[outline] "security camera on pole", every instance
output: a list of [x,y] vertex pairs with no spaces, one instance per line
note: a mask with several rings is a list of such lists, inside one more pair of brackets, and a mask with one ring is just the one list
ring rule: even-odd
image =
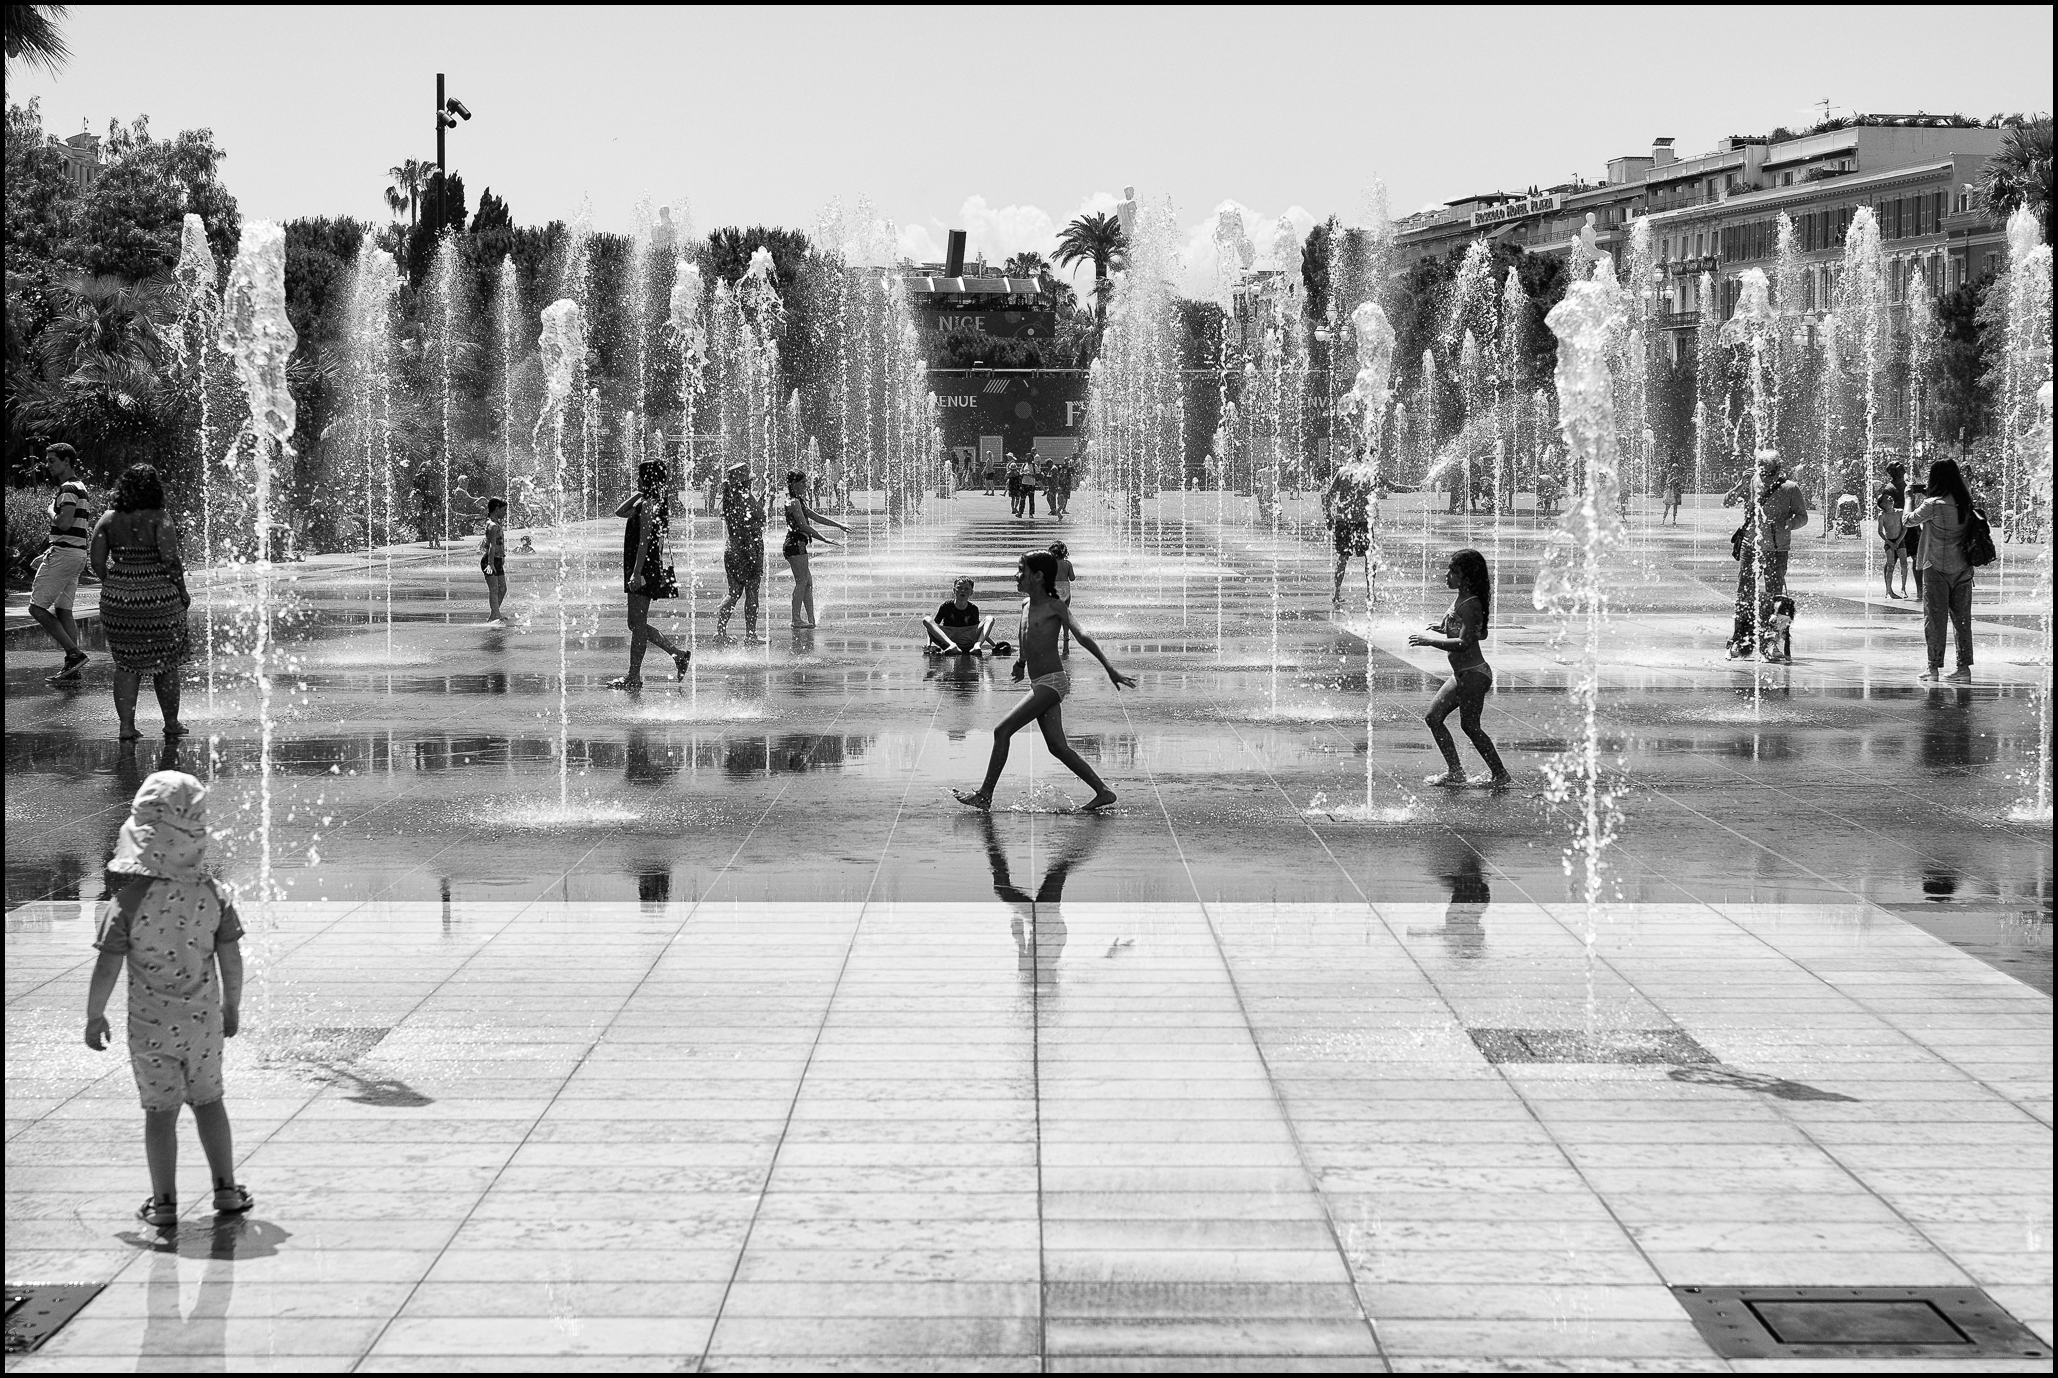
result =
[[436,160],[437,168],[435,233],[439,237],[445,225],[444,185],[445,181],[445,131],[462,119],[468,121],[472,114],[462,102],[454,98],[445,98],[445,74],[439,72],[436,77]]

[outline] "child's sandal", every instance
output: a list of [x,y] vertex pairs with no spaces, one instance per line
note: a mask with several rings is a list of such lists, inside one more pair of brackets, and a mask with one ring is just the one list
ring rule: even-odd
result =
[[153,1196],[147,1199],[136,1211],[136,1218],[149,1225],[161,1228],[176,1225],[178,1218],[177,1198]]
[[230,1187],[217,1188],[214,1192],[213,1207],[216,1214],[239,1214],[247,1212],[254,1207],[254,1198],[245,1186],[233,1183]]

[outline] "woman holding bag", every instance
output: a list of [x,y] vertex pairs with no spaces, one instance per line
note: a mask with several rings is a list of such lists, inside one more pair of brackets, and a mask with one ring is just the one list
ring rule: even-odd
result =
[[[1974,567],[1967,555],[1965,538],[1974,518],[1973,500],[1958,463],[1943,458],[1930,465],[1926,482],[1927,495],[1908,510],[1905,520],[1907,528],[1920,528],[1922,536],[1915,561],[1918,587],[1923,609],[1928,668],[1919,678],[1925,682],[1971,683],[1972,675],[1971,605]],[[1956,641],[1956,668],[1948,677],[1942,672],[1947,631]]]
[[631,631],[628,675],[610,682],[609,688],[631,691],[642,688],[640,670],[647,644],[654,643],[672,656],[680,680],[686,678],[692,655],[647,622],[651,599],[677,597],[676,575],[663,556],[663,537],[669,526],[668,470],[662,461],[652,460],[639,464],[637,488],[616,510],[616,515],[626,519],[623,549],[624,588],[628,598],[627,620]]

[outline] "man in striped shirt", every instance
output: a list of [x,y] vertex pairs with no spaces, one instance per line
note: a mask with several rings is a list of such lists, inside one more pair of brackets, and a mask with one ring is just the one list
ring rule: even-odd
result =
[[59,488],[50,508],[49,544],[37,568],[30,600],[30,614],[66,654],[62,667],[50,683],[79,679],[89,658],[79,645],[72,610],[76,591],[86,565],[95,512],[93,500],[77,474],[75,450],[67,444],[53,443],[46,448],[46,467]]

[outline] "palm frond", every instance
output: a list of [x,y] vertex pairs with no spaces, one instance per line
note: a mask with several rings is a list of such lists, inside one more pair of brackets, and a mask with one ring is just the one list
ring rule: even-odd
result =
[[57,22],[68,18],[69,6],[54,4],[10,4],[5,7],[4,26],[4,52],[7,63],[24,60],[54,76],[72,54]]

